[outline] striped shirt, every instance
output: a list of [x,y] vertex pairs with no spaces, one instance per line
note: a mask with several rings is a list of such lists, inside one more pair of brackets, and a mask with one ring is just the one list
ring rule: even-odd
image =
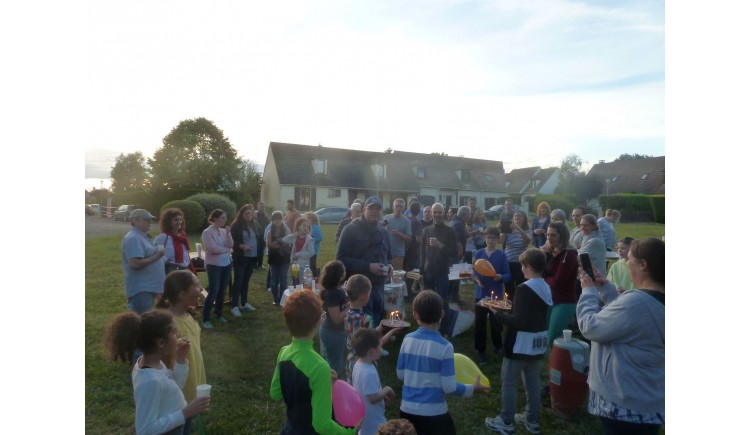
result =
[[457,383],[455,374],[453,345],[447,340],[443,338],[437,330],[421,327],[414,332],[406,335],[402,343],[397,364],[397,375],[399,379],[404,381],[402,392],[402,400],[400,410],[410,414],[426,416],[442,415],[448,412],[445,394],[467,397],[473,396],[473,385]]

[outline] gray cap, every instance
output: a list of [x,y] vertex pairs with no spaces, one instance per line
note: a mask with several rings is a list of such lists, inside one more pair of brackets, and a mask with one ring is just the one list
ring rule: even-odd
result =
[[369,197],[365,202],[364,208],[368,208],[372,205],[376,205],[380,207],[381,209],[383,208],[383,204],[381,199],[377,197],[373,196],[374,197]]
[[150,221],[152,221],[155,217],[148,212],[147,210],[143,209],[134,209],[130,214],[130,220],[138,218],[143,219]]

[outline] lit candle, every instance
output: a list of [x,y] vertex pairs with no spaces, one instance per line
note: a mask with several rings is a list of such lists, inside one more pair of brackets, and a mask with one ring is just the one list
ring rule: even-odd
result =
[[504,299],[503,301],[505,306],[507,306],[507,302],[508,294],[506,291],[504,294]]
[[390,312],[390,323],[393,323],[394,312]]
[[491,291],[491,296],[490,300],[491,302],[495,300],[495,298],[494,291]]
[[400,320],[400,315],[399,311],[395,311],[395,315],[394,316],[395,320]]

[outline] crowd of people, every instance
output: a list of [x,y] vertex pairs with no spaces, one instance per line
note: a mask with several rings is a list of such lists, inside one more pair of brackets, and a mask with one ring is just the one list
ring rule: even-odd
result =
[[[551,344],[572,323],[591,344],[589,413],[600,417],[605,433],[657,433],[664,421],[664,241],[654,239],[615,238],[614,226],[621,214],[611,209],[599,220],[579,206],[572,211],[573,231],[568,230],[565,212],[539,202],[534,220],[507,199],[497,225],[490,227],[474,199],[452,211],[439,203],[424,206],[415,198],[393,200],[391,214],[383,215],[383,201],[376,196],[354,202],[336,230],[336,258],[318,269],[317,257],[323,236],[316,214],[297,211],[294,200],[288,200],[285,214],[278,210],[267,216],[264,203],[243,205],[229,226],[227,213],[219,208],[208,215],[209,225],[202,234],[208,285],[200,324],[194,311],[203,290],[196,276],[182,211],[171,207],[161,212],[160,234],[152,239],[148,231],[154,216],[142,209],[131,212],[131,230],[122,240],[122,261],[129,312],[115,317],[108,328],[107,347],[111,357],[132,363],[137,433],[189,433],[193,418],[208,408],[210,399],[196,398],[195,387],[207,381],[200,348],[200,329],[213,329],[212,320],[227,323],[221,311],[231,276],[231,314],[236,317],[255,310],[248,299],[248,283],[254,271],[268,262],[267,287],[276,306],[287,286],[291,264],[300,272],[292,277],[291,285],[298,284],[303,269],[310,268],[318,283],[319,292],[292,292],[281,311],[293,340],[279,352],[270,390],[271,399],[285,401],[288,416],[281,433],[388,433],[455,434],[455,426],[448,410],[445,394],[467,397],[490,390],[479,382],[464,384],[456,382],[451,333],[444,319],[451,300],[458,301],[458,280],[449,280],[450,265],[482,259],[493,265],[495,276],[474,274],[474,303],[498,294],[513,302],[510,312],[475,303],[474,345],[478,364],[488,364],[487,323],[494,356],[502,364],[501,407],[499,415],[485,419],[485,425],[496,433],[513,434],[518,423],[531,433],[540,433],[542,358],[549,353]],[[389,353],[384,347],[401,328],[383,329],[384,286],[395,270],[418,270],[420,278],[406,282],[418,330],[405,335],[398,353],[397,376],[402,381],[400,419],[386,422],[384,406],[396,396],[391,386],[381,387],[375,361]],[[332,416],[331,384],[333,379],[344,379],[362,394],[367,413],[355,429],[342,427]],[[523,378],[527,405],[523,413],[516,413],[517,378]],[[581,271],[579,254],[590,256],[593,275]],[[607,270],[606,251],[616,250],[621,258]],[[320,353],[315,351],[311,342],[320,333]]]

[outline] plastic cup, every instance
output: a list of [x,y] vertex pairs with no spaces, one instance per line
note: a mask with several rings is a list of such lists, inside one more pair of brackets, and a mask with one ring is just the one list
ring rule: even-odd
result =
[[201,384],[196,387],[196,396],[197,398],[210,397],[211,385],[207,384]]
[[572,338],[572,330],[566,329],[564,330],[563,331],[563,336],[565,341],[570,341]]
[[163,251],[165,249],[165,245],[163,244],[158,244],[156,245],[157,251]]

